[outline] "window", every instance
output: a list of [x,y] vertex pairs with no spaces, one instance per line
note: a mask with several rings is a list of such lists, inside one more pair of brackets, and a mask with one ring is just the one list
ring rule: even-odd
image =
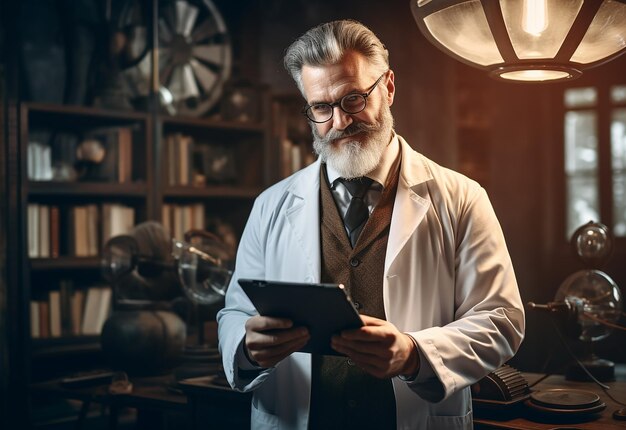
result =
[[617,237],[626,237],[626,84],[608,87],[579,87],[565,90],[564,95],[565,116],[564,121],[564,161],[566,196],[566,237],[569,238],[578,227],[590,221],[598,221],[608,225]]

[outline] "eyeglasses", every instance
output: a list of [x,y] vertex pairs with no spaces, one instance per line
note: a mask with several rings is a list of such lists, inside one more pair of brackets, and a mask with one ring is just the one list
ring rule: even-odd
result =
[[334,107],[339,106],[344,113],[351,114],[356,114],[364,110],[367,105],[367,99],[387,72],[386,70],[375,82],[366,93],[351,93],[344,96],[338,101],[333,103],[318,103],[305,106],[302,112],[310,121],[317,123],[323,123],[332,119],[334,112]]

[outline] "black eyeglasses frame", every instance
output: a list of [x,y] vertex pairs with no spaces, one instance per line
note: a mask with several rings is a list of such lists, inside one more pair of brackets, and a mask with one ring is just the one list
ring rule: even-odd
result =
[[[305,105],[301,112],[303,114],[312,122],[320,124],[330,121],[334,115],[334,109],[337,105],[344,113],[351,115],[357,114],[363,111],[367,106],[367,102],[368,98],[389,70],[388,70],[383,73],[365,93],[349,93],[340,98],[338,101],[330,103],[316,103],[312,105]],[[346,98],[356,96],[354,95],[363,97],[364,101],[363,106],[360,110],[350,112],[343,107],[342,103]],[[318,121],[312,118],[312,115],[309,115],[309,110],[315,106],[330,106],[330,117],[323,121]]]

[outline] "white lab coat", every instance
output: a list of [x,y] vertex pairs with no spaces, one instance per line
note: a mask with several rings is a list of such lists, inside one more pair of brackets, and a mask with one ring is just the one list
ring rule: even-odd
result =
[[[472,416],[470,386],[513,356],[523,339],[524,313],[513,269],[501,229],[485,192],[476,182],[436,164],[415,151],[400,137],[402,156],[401,170],[387,246],[383,286],[384,304],[387,320],[414,337],[426,362],[416,381],[408,382],[393,377],[398,429],[472,429]],[[239,246],[235,273],[227,293],[225,307],[218,314],[219,338],[225,373],[233,389],[252,392],[252,429],[307,429],[310,397],[311,355],[304,353],[294,353],[273,368],[264,370],[252,379],[238,369],[246,319],[257,313],[237,283],[237,278],[254,278],[289,281],[320,282],[320,247],[319,190],[320,160],[269,188],[256,200]]]

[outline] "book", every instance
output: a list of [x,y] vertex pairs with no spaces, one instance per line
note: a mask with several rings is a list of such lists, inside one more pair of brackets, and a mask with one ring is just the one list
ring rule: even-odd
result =
[[49,292],[49,306],[50,328],[50,337],[60,337],[62,332],[61,327],[61,299],[59,290],[53,290]]
[[117,179],[119,183],[124,183],[131,182],[132,178],[132,130],[128,127],[123,127],[118,130],[118,174]]
[[106,203],[102,205],[102,244],[106,243],[111,238],[116,236],[130,233],[134,226],[135,222],[135,212],[134,208],[114,203]]
[[89,255],[88,232],[88,215],[86,206],[74,206],[71,210],[73,216],[72,217],[73,254],[78,257],[85,257]]
[[40,322],[39,301],[30,301],[30,332],[32,338],[37,338],[41,337],[40,328]]
[[98,206],[94,204],[91,204],[86,206],[87,212],[87,256],[98,256],[100,247],[99,244],[98,225],[99,217],[99,213]]
[[85,291],[82,289],[76,289],[73,293],[71,297],[71,334],[76,335],[80,335],[82,331],[82,325],[84,308],[85,300]]
[[28,237],[28,256],[31,258],[35,258],[39,257],[39,249],[40,251],[39,242],[40,238],[39,231],[39,204],[29,203],[27,207],[27,215]]
[[46,258],[50,257],[50,213],[49,206],[45,205],[39,205],[39,251],[38,256],[42,258]]
[[167,234],[171,237],[173,237],[172,219],[173,219],[172,209],[172,205],[166,203],[162,205],[162,219],[161,219],[163,227]]
[[27,150],[27,176],[29,180],[38,181],[50,181],[53,177],[52,168],[51,146],[36,142],[29,142]]
[[82,334],[87,335],[99,335],[106,319],[110,313],[112,290],[107,287],[91,287],[87,290],[85,302],[85,307],[82,324]]

